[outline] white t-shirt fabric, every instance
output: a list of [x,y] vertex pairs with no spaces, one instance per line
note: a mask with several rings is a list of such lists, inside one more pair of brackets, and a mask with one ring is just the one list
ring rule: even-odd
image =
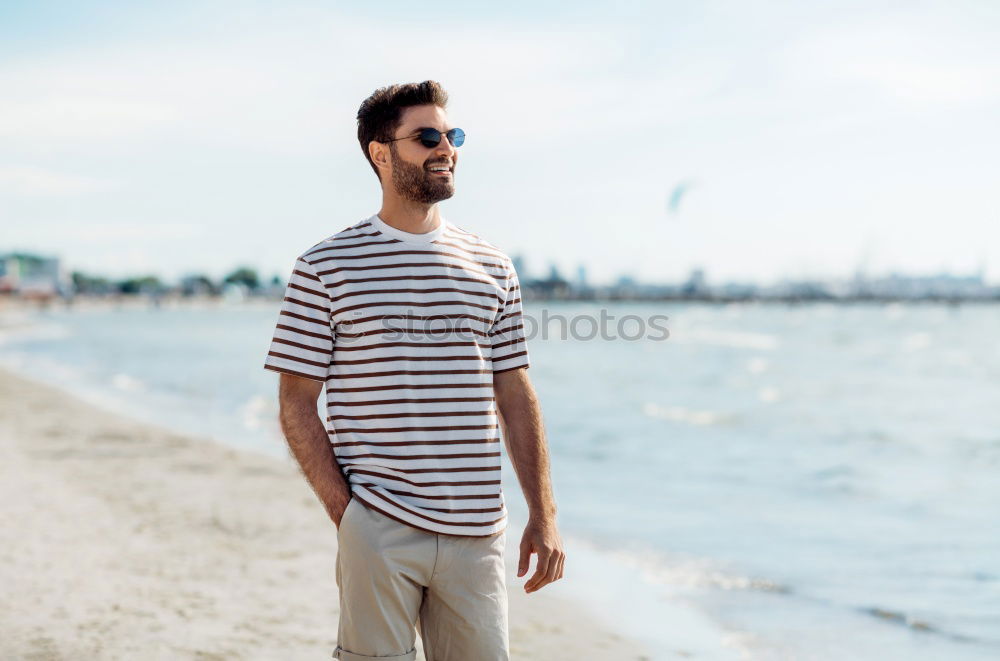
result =
[[435,230],[421,235],[405,232],[386,224],[377,213],[312,246],[295,260],[264,368],[324,382],[328,436],[337,461],[354,494],[365,506],[421,530],[459,536],[487,536],[501,533],[508,523],[501,483],[501,436],[492,380],[494,374],[530,366],[523,321],[520,283],[511,259],[497,247],[443,219]]

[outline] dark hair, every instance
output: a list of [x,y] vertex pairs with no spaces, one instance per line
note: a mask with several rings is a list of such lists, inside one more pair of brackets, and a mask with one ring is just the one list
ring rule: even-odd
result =
[[[379,88],[362,103],[357,114],[358,128],[358,138],[363,152],[370,165],[380,179],[379,170],[372,160],[368,148],[371,141],[386,141],[392,139],[401,123],[402,109],[413,106],[431,104],[446,108],[449,96],[437,81],[427,80],[420,83],[395,84]],[[395,143],[390,143],[390,148],[394,148]]]

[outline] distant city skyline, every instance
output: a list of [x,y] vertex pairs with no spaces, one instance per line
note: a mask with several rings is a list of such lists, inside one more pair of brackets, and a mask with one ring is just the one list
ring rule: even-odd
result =
[[52,254],[81,270],[121,277],[155,272],[170,280],[201,271],[217,278],[242,263],[284,277],[302,250],[379,210],[381,190],[356,141],[354,116],[361,101],[377,87],[394,82],[438,79],[451,94],[450,119],[470,136],[459,157],[456,197],[441,204],[443,217],[495,244],[539,275],[553,263],[572,281],[583,263],[589,282],[611,283],[624,273],[644,282],[678,282],[700,267],[712,282],[851,277],[853,273],[966,274],[983,271],[988,282],[1000,282],[1000,163],[1000,53],[994,46],[1000,15],[993,3],[972,1],[907,5],[883,1],[809,5],[787,2],[578,3],[558,9],[517,1],[500,6],[438,5],[432,14],[400,1],[340,8],[306,0],[269,5],[226,1],[209,5],[183,1],[164,6],[122,2],[6,4],[0,9],[0,249]]
[[[623,273],[612,282],[602,283],[589,282],[584,264],[578,267],[575,278],[566,277],[554,263],[545,275],[526,269],[522,255],[513,255],[512,260],[526,298],[578,300],[698,300],[718,301],[785,300],[817,301],[892,300],[1000,301],[1000,285],[986,282],[982,271],[971,274],[910,274],[894,272],[887,275],[873,276],[860,271],[847,278],[817,279],[784,278],[772,283],[743,280],[713,281],[702,268],[693,269],[683,281],[645,281]],[[190,272],[178,278],[166,278],[152,271],[117,279],[105,273],[82,271],[64,263],[57,257],[26,253],[0,251],[0,294],[16,297],[103,296],[110,294],[140,294],[158,296],[167,293],[187,295],[230,293],[234,286],[241,290],[240,297],[249,292],[280,296],[289,277],[276,273],[270,275],[251,265],[236,266],[223,277],[212,277],[206,272]]]

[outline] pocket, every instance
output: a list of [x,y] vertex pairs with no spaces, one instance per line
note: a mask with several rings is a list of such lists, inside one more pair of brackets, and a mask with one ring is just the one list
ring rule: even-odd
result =
[[352,508],[352,505],[354,505],[356,499],[352,496],[349,501],[342,515],[340,523],[337,527],[337,532],[339,537],[340,532],[343,528],[348,519],[348,515]]

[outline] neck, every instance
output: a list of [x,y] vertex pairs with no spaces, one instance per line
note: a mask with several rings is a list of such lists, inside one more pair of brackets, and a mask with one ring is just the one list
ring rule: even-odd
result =
[[417,234],[422,234],[435,230],[441,222],[441,218],[438,204],[422,204],[396,197],[384,196],[382,206],[378,213],[379,217],[389,225],[406,232]]

